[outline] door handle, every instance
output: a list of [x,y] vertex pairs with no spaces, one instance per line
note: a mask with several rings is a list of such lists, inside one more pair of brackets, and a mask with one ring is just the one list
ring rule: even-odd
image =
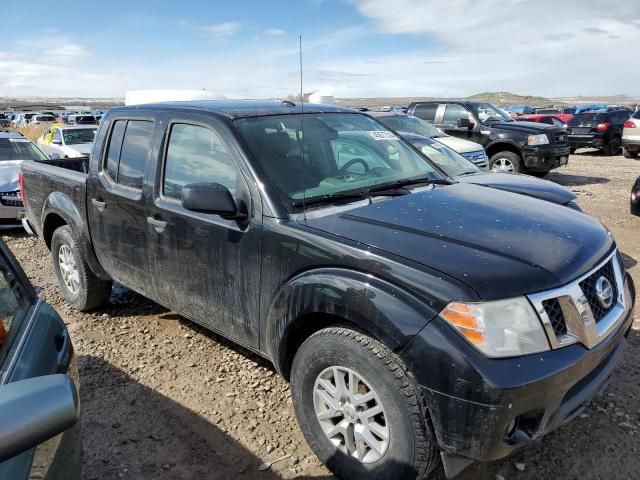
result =
[[91,200],[92,203],[97,209],[100,212],[104,211],[104,210],[106,207],[106,203],[98,200],[94,198]]
[[152,217],[147,217],[147,220],[148,224],[152,225],[156,231],[158,233],[162,233],[166,227],[168,222],[164,221],[158,220]]

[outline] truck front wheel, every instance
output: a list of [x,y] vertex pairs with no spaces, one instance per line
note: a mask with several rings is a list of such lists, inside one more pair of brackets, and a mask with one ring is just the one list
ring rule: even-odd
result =
[[503,151],[495,154],[490,158],[489,165],[490,170],[494,172],[513,173],[520,173],[522,170],[522,162],[519,155],[510,151]]
[[79,311],[88,311],[96,308],[106,303],[111,293],[112,282],[102,280],[95,276],[85,261],[81,254],[71,228],[65,225],[54,231],[51,242],[51,252],[54,270],[62,293],[67,302]]
[[427,430],[418,391],[400,358],[380,342],[362,333],[346,328],[333,327],[321,330],[307,339],[296,353],[291,370],[291,385],[293,404],[300,427],[312,449],[322,462],[340,478],[371,480],[395,478],[411,479],[424,478],[438,463],[437,450]]

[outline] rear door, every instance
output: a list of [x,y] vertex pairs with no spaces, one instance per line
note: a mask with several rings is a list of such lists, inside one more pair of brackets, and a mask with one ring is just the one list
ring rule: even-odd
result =
[[111,117],[105,137],[95,141],[102,141],[101,162],[92,162],[87,191],[87,207],[94,250],[102,266],[113,279],[143,295],[152,296],[153,291],[148,262],[147,247],[146,197],[144,187],[145,170],[150,157],[153,144],[154,118],[143,113],[133,114],[121,117]]
[[[171,119],[166,128],[162,151],[156,170],[155,191],[147,213],[150,263],[156,296],[179,313],[251,348],[258,348],[261,240],[262,218],[254,214],[259,197],[252,199],[234,140],[226,127],[213,119],[195,114],[184,113],[181,117]],[[215,215],[185,210],[181,204],[181,190],[184,185],[203,182],[221,184],[228,188],[238,205],[244,204],[251,218],[244,224]]]
[[[0,385],[35,377],[59,373],[68,373],[79,387],[71,343],[67,329],[55,310],[39,299],[19,265],[2,240],[0,240]],[[80,428],[79,424],[32,449],[0,463],[0,478],[13,480],[34,479],[59,480],[67,479],[72,480],[80,478],[81,455]]]

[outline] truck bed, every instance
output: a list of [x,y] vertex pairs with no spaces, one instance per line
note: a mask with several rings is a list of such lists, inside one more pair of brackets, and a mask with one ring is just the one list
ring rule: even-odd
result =
[[75,222],[86,230],[86,188],[88,157],[41,161],[26,161],[22,163],[23,187],[23,199],[27,220],[40,237],[43,233],[43,216],[46,212],[49,205],[65,203],[65,211],[71,211],[76,215]]

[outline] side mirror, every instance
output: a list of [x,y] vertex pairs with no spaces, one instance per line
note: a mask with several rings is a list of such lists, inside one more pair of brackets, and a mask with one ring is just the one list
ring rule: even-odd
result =
[[474,124],[471,122],[469,118],[463,117],[461,118],[459,118],[457,122],[457,126],[460,128],[472,128]]
[[51,143],[57,145],[62,145],[62,141],[58,139],[52,139]]
[[79,417],[79,409],[77,392],[72,381],[66,374],[56,374],[42,377],[38,377],[7,384],[0,387],[0,462],[7,460],[63,432],[75,424]]
[[216,183],[194,183],[183,186],[181,196],[181,201],[183,208],[193,211],[218,215],[223,218],[228,219],[241,220],[246,218],[246,214],[238,212],[238,208],[234,199],[229,190],[223,185]]
[[53,154],[50,154],[50,159],[53,160],[59,160],[61,158],[59,154],[55,153],[51,153]]

